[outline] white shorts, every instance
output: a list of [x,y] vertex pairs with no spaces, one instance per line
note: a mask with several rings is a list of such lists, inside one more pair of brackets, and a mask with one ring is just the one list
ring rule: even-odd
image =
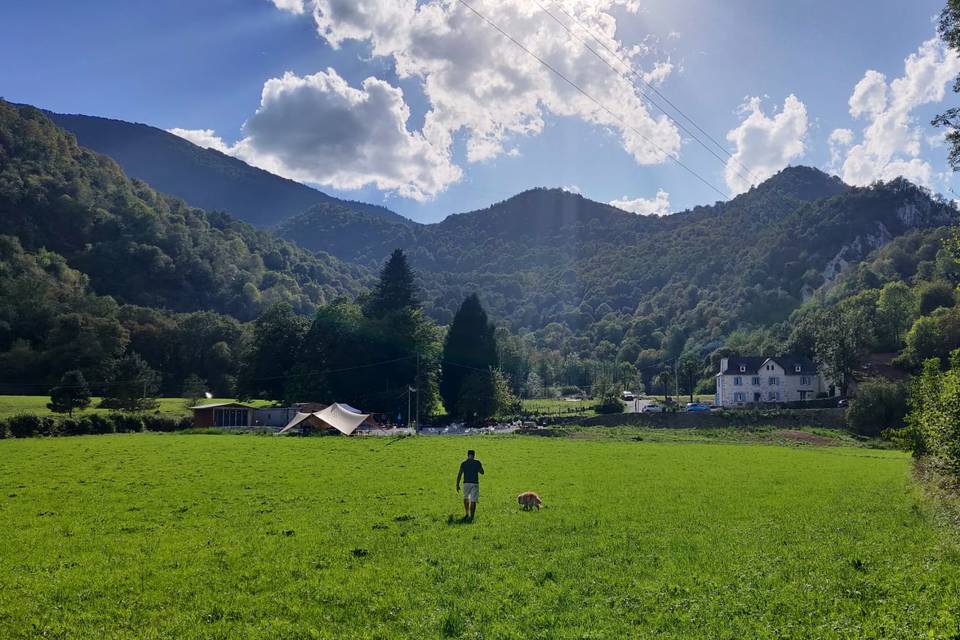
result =
[[476,503],[479,499],[479,484],[475,483],[463,483],[463,498],[468,501]]

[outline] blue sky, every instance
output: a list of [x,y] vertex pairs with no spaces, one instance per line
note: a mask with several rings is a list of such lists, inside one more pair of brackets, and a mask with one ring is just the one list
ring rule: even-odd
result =
[[[674,211],[720,199],[718,194],[636,137],[626,140],[636,128],[722,191],[733,194],[747,186],[673,124],[656,120],[661,113],[630,94],[630,86],[527,0],[478,0],[470,3],[556,66],[576,76],[622,119],[615,123],[578,97],[477,17],[444,0],[415,3],[410,0],[316,0],[323,18],[316,20],[299,0],[218,0],[136,3],[102,0],[98,2],[4,3],[0,16],[1,96],[58,111],[108,116],[179,130],[196,141],[210,140],[246,160],[315,185],[334,195],[380,203],[420,221],[435,221],[450,213],[480,208],[533,186],[562,186],[645,213]],[[831,168],[853,183],[888,177],[899,171],[953,198],[943,148],[928,123],[933,113],[957,102],[946,81],[959,70],[956,59],[933,46],[934,22],[944,0],[803,1],[735,0],[721,3],[690,0],[569,0],[566,9],[597,30],[615,21],[613,46],[623,55],[634,46],[633,68],[642,74],[672,64],[657,88],[760,178],[788,163]],[[473,94],[484,81],[490,84],[485,98]],[[540,3],[563,18],[550,0]],[[363,5],[362,20],[350,10]]]

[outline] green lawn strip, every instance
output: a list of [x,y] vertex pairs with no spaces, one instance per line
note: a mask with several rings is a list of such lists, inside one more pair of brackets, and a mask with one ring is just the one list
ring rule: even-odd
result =
[[[47,407],[49,396],[18,396],[0,395],[0,419],[23,413],[42,415],[50,415],[54,414]],[[160,398],[158,410],[148,412],[174,417],[178,417],[190,415],[187,401],[182,398]],[[75,416],[97,413],[108,413],[112,410],[96,408],[101,398],[91,398],[91,406],[83,411],[74,412]],[[219,402],[235,402],[231,399],[218,398],[216,399],[202,399],[199,404]],[[255,406],[261,406],[273,404],[269,402],[256,400],[249,403]]]

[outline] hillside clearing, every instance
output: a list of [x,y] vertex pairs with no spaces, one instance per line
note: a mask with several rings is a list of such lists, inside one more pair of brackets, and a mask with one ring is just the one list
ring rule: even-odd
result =
[[[898,452],[843,448],[797,448],[504,437],[375,439],[138,435],[0,441],[0,516],[7,540],[0,548],[0,637],[355,638],[435,637],[494,638],[757,638],[950,637],[960,631],[960,550],[936,524],[911,484],[909,457]],[[466,447],[473,446],[486,467],[477,522],[460,525],[461,507],[452,482]],[[514,497],[522,490],[538,490],[547,506],[540,513],[519,512]]]

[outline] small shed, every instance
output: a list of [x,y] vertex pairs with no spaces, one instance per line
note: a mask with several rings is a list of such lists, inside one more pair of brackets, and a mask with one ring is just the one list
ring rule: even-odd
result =
[[193,426],[198,428],[211,427],[248,427],[253,425],[254,407],[235,402],[215,403],[191,407],[193,414]]

